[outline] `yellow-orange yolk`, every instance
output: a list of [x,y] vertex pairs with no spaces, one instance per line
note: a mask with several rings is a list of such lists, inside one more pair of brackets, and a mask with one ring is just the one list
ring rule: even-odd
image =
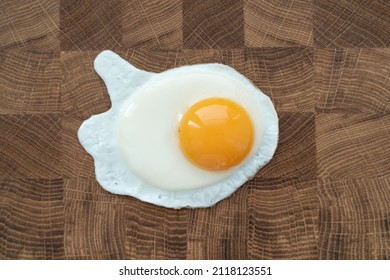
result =
[[179,126],[179,140],[181,148],[187,159],[197,166],[204,169],[212,171],[226,170],[239,164],[244,160],[250,151],[254,140],[254,131],[252,122],[246,111],[238,104],[228,99],[220,98],[207,98],[193,105],[184,115]]

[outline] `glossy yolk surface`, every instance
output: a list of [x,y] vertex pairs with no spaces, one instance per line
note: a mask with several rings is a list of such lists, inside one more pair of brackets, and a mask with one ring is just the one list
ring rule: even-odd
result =
[[239,164],[244,160],[250,151],[254,140],[254,131],[252,122],[246,111],[238,104],[228,99],[220,98],[207,98],[193,105],[184,115],[179,126],[179,140],[181,148],[187,159],[197,166],[204,169],[212,171],[226,170]]

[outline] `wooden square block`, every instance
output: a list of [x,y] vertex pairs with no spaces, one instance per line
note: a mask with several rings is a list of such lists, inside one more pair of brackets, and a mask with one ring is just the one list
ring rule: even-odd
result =
[[315,134],[315,118],[314,113],[293,113],[283,112],[279,114],[279,140],[277,149],[272,160],[257,173],[256,177],[261,178],[282,178],[286,180],[300,180],[315,179],[317,170]]
[[248,200],[247,195],[248,189],[246,186],[242,186],[234,193],[229,197],[219,202],[214,206],[210,208],[190,209],[188,211],[188,228],[187,232],[189,237],[194,240],[200,240],[210,238],[229,240],[243,240],[247,239],[247,228],[248,222],[247,218]]
[[314,14],[313,18],[314,28],[314,45],[320,47],[390,47],[390,8],[387,0],[373,1],[347,0],[332,0],[328,1],[318,0],[314,0]]
[[266,94],[270,96],[275,105],[278,112],[286,111],[290,112],[295,111],[301,112],[314,111],[314,105],[313,52],[312,48],[256,48],[254,49],[245,49],[246,68],[246,74],[249,79]]
[[187,50],[189,49],[182,50],[144,49],[137,49],[119,52],[122,57],[137,68],[144,70],[158,73],[175,67],[204,63],[222,63],[233,67],[241,73],[245,73],[245,63],[244,52],[238,49],[228,50]]
[[243,3],[242,1],[230,0],[226,1],[222,0],[213,0],[201,1],[183,0],[183,18],[184,40],[184,48],[194,49],[198,48],[202,49],[235,48],[239,48],[244,47],[244,22]]
[[312,31],[312,12],[313,14],[312,0],[265,0],[245,0],[244,8],[245,26],[245,46],[250,47],[278,47],[301,46],[310,46],[313,44]]
[[319,241],[318,243],[319,255],[321,259],[360,259],[364,260],[373,259],[385,260],[390,258],[390,176],[368,178],[336,180],[326,179],[319,181],[319,194],[321,206],[319,220]]
[[63,195],[63,183],[62,179],[54,179],[50,180],[40,179],[9,179],[0,181],[0,259],[64,259],[64,218]]
[[0,154],[1,159],[0,164],[0,178],[58,178],[62,176],[61,151],[61,119],[59,115],[49,114],[35,115],[0,115],[0,126],[2,129],[0,136],[0,145],[1,149]]
[[59,59],[59,52],[50,52],[45,53],[35,52],[30,52],[19,50],[13,50],[0,53],[0,114],[21,113],[60,113],[60,94],[59,90],[61,75],[61,71]]
[[316,103],[316,110],[320,112],[332,112],[337,113],[341,112],[386,113],[390,112],[389,104],[390,96],[390,84],[388,80],[390,71],[390,49],[315,49],[315,81],[317,98]]
[[[247,254],[247,239],[223,239],[211,237],[204,237],[196,238],[190,237],[188,241],[187,250],[187,259],[192,260],[244,260],[248,259]],[[212,273],[215,271],[213,270],[208,272]]]
[[174,209],[161,207],[134,199],[130,197],[130,201],[126,205],[126,244],[127,258],[135,260],[144,259],[185,259],[187,248],[187,209]]
[[60,45],[59,36],[60,32],[59,27],[60,19],[59,10],[60,0],[39,0],[31,1],[15,0],[13,1],[1,1],[0,6],[1,15],[0,18],[0,49],[8,49],[15,48],[27,50],[42,51],[51,51],[60,49]]
[[89,155],[81,145],[77,136],[78,129],[79,129],[84,119],[75,117],[64,116],[62,122],[62,126],[63,130],[62,135],[62,151],[63,155],[62,159],[63,169],[63,177],[69,179],[87,178],[94,179],[95,175],[94,164],[92,156]]
[[239,49],[234,49],[220,50],[211,49],[207,50],[183,50],[182,54],[182,58],[181,65],[189,65],[205,63],[221,63],[232,67],[239,72],[244,75],[245,73],[245,55],[243,50]]
[[125,248],[124,244],[125,236],[124,201],[124,196],[114,195],[103,190],[95,180],[82,180],[65,180],[65,193],[64,197],[65,205],[65,251],[67,259],[125,259]]
[[122,32],[121,22],[122,18],[122,5],[120,0],[106,1],[82,0],[61,0],[60,13],[60,24],[61,32],[60,36],[61,44],[61,50],[95,50],[114,49],[121,46]]
[[173,48],[181,48],[183,45],[182,10],[182,5],[180,0],[170,1],[172,0],[153,0],[151,1],[124,1],[124,6],[122,12],[122,28],[123,32],[122,41],[124,46],[134,48],[145,47],[152,48],[154,47],[172,49]]
[[316,114],[316,122],[318,173],[319,178],[331,178],[335,179],[348,178],[375,177],[390,175],[389,161],[390,155],[390,133],[389,129],[390,115],[342,114]]
[[304,182],[283,182],[283,180],[274,180],[264,181],[256,179],[252,181],[249,194],[248,203],[249,224],[248,229],[249,233],[248,244],[248,255],[249,259],[318,259],[317,248],[319,202],[317,192],[317,184],[316,180]]
[[100,52],[61,52],[61,63],[63,74],[63,81],[61,84],[61,99],[62,109],[65,114],[84,118],[88,119],[91,115],[101,113],[107,110],[111,107],[111,102],[108,95],[107,90],[103,82],[94,70],[93,67],[93,61]]

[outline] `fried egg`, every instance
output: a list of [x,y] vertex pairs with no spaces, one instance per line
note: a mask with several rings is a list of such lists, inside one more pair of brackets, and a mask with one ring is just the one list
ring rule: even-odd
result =
[[103,188],[112,193],[132,196],[144,201],[169,208],[196,207],[208,207],[229,196],[247,181],[254,177],[261,167],[270,161],[277,147],[278,135],[278,118],[271,100],[257,88],[245,77],[232,68],[222,64],[201,64],[178,67],[159,73],[148,72],[138,69],[111,51],[104,51],[96,57],[94,64],[95,70],[105,83],[112,103],[111,109],[84,121],[78,132],[79,141],[85,149],[94,159],[96,179]]

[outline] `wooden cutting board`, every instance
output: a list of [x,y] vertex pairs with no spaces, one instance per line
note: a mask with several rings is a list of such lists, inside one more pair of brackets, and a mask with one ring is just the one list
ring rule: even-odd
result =
[[[179,1],[81,1],[37,0],[33,1],[0,1],[0,259],[390,259],[390,8],[387,1],[330,0],[244,1]],[[95,179],[93,161],[80,145],[76,133],[81,123],[93,114],[102,113],[111,106],[105,87],[92,68],[92,62],[98,52],[110,48],[141,69],[158,72],[181,65],[214,62],[230,65],[249,78],[273,100],[280,118],[280,141],[274,159],[231,197],[208,209],[168,209],[145,203],[133,198],[114,195],[101,190]]]

